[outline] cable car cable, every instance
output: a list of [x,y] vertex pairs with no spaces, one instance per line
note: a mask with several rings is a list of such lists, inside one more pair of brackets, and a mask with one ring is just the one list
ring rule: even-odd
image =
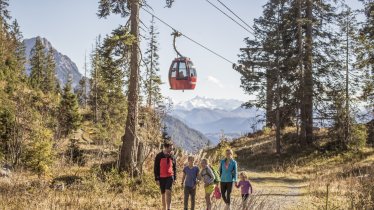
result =
[[216,0],[222,5],[236,17],[249,28],[253,31],[255,31],[254,29],[241,18],[227,6],[222,2],[220,0]]
[[238,22],[233,18],[222,10],[215,5],[211,2],[208,0],[206,0],[210,5],[214,7],[222,13],[233,21],[238,25],[248,32],[254,36],[256,35],[241,24]]
[[184,34],[177,30],[173,27],[164,21],[154,14],[143,7],[141,7],[144,11],[153,16],[162,23],[169,27],[170,28],[174,31],[177,31],[182,34],[181,35],[189,40],[194,43],[208,51],[224,60],[230,63],[231,64],[235,65],[236,64],[223,56],[210,49],[202,44],[196,41]]

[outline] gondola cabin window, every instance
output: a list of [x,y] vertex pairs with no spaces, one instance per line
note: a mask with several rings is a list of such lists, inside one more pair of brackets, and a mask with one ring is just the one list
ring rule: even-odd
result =
[[185,62],[179,62],[179,66],[178,77],[179,80],[186,80],[188,78],[187,67]]
[[196,77],[197,76],[195,68],[193,63],[192,62],[188,62],[190,63],[187,65],[189,65],[190,77]]
[[171,77],[175,78],[177,73],[177,67],[178,63],[176,61],[173,65],[171,73]]

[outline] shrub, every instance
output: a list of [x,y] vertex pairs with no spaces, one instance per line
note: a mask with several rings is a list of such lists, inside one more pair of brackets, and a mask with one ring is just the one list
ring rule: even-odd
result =
[[270,135],[272,130],[272,129],[268,127],[264,127],[263,130],[263,134],[266,135]]
[[53,156],[54,156],[52,148],[52,139],[53,133],[49,130],[44,128],[40,128],[35,130],[31,133],[31,139],[30,143],[26,147],[24,161],[26,165],[33,171],[39,175],[49,175],[49,168],[53,162]]
[[365,125],[360,124],[358,125],[353,125],[352,128],[352,133],[351,140],[349,143],[349,148],[354,149],[358,149],[363,147],[366,145],[367,135],[368,137],[367,129]]
[[76,139],[70,139],[70,143],[66,152],[66,154],[69,158],[70,162],[77,164],[80,166],[84,166],[86,162],[85,157],[84,159],[84,154],[83,150],[81,150],[78,144],[78,140]]

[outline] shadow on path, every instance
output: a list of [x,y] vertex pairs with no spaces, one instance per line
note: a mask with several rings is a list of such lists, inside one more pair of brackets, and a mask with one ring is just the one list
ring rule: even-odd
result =
[[284,177],[251,177],[250,180],[254,182],[273,182],[294,184],[297,183],[302,183],[306,181],[305,179],[300,179]]
[[259,197],[262,196],[268,197],[269,196],[273,196],[288,197],[296,197],[308,195],[305,193],[290,194],[276,193],[260,193],[262,194],[257,194],[253,195],[254,197],[259,196]]

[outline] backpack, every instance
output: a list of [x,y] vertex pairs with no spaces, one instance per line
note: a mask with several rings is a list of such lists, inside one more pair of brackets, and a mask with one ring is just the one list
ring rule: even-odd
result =
[[214,168],[215,167],[210,166],[208,167],[212,170],[215,177],[214,182],[216,184],[221,182],[221,180],[220,176],[218,172],[219,171]]

